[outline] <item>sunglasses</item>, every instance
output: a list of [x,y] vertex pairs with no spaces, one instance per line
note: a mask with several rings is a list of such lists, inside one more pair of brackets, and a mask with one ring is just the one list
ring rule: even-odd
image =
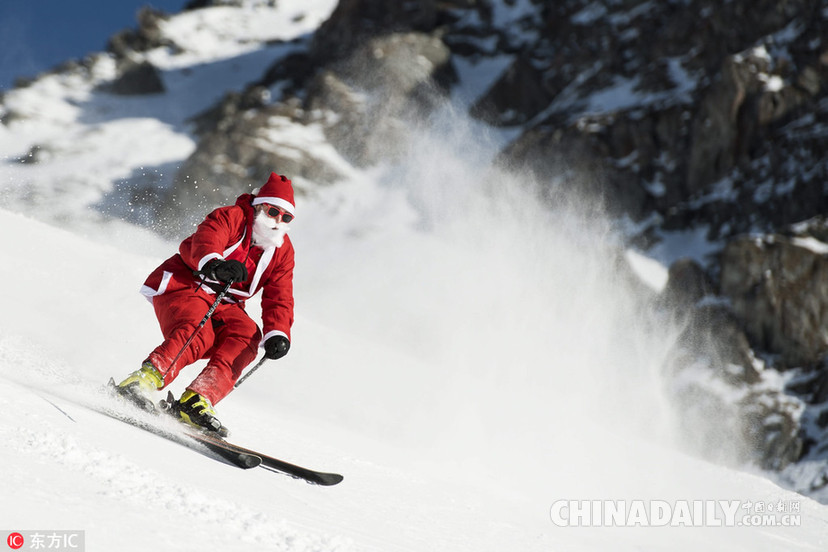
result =
[[280,218],[283,223],[289,223],[293,220],[294,216],[279,208],[265,204],[264,205],[264,212],[270,217],[279,220]]

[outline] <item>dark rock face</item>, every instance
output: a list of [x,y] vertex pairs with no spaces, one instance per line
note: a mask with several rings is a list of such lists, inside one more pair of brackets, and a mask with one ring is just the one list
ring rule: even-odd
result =
[[780,470],[802,458],[805,446],[800,424],[800,409],[796,401],[781,393],[753,389],[737,404],[740,414],[742,436],[748,447],[746,460],[751,461],[765,469]]
[[130,63],[122,64],[122,71],[119,77],[104,89],[108,92],[120,95],[139,95],[158,94],[163,93],[165,89],[161,76],[156,68],[151,64],[147,62],[137,64]]
[[350,160],[361,167],[393,156],[404,146],[407,132],[405,121],[416,110],[428,107],[429,97],[435,93],[435,82],[446,79],[440,76],[449,71],[449,50],[441,40],[425,34],[411,32],[402,34],[392,34],[371,39],[358,48],[346,59],[321,72],[309,87],[306,105],[309,111],[322,114],[320,120],[331,143]]
[[160,30],[159,23],[167,18],[167,13],[144,6],[139,12],[137,16],[138,25],[137,29],[127,29],[112,36],[107,45],[107,50],[115,55],[116,59],[121,60],[127,59],[131,52],[144,52],[160,46],[175,46],[172,42],[164,37]]
[[780,356],[780,366],[813,366],[819,363],[828,350],[828,257],[828,247],[821,243],[816,250],[806,239],[780,236],[768,236],[761,238],[744,237],[729,241],[722,254],[721,267],[722,293],[731,299],[735,311],[743,322],[752,342],[761,349]]
[[166,231],[176,236],[203,215],[203,211],[217,205],[230,203],[240,194],[263,186],[272,170],[292,176],[297,195],[302,195],[302,178],[321,184],[329,184],[341,179],[342,175],[337,167],[305,150],[298,149],[280,134],[302,124],[306,113],[298,105],[289,103],[267,104],[267,90],[255,86],[243,94],[229,93],[220,104],[197,119],[195,123],[201,137],[196,150],[180,168],[160,214]]
[[800,459],[805,448],[800,422],[800,401],[780,391],[762,386],[761,363],[755,356],[741,319],[732,306],[718,298],[713,280],[697,262],[683,258],[670,267],[668,284],[657,300],[659,307],[669,313],[683,330],[667,367],[672,376],[672,382],[668,387],[678,408],[679,425],[691,447],[713,458],[729,462],[749,462],[767,469],[780,470]]
[[828,169],[824,154],[828,134],[805,132],[828,121],[825,99],[828,79],[828,52],[819,38],[828,32],[820,1],[804,0],[793,2],[676,2],[558,3],[544,6],[537,40],[523,47],[511,66],[478,102],[476,113],[500,125],[531,124],[506,153],[508,160],[530,168],[546,179],[561,172],[562,158],[569,166],[599,167],[590,185],[618,211],[638,217],[657,211],[669,228],[709,223],[712,235],[726,237],[757,228],[766,230],[817,215],[827,207],[823,185]]
[[[406,128],[403,120],[419,110],[427,109],[431,100],[454,81],[449,49],[437,35],[416,32],[420,28],[432,28],[453,3],[444,3],[439,10],[433,2],[386,3],[373,0],[342,1],[305,50],[278,61],[265,71],[261,80],[240,94],[229,94],[221,104],[194,120],[200,140],[195,152],[179,169],[162,214],[167,230],[176,234],[181,226],[170,221],[182,219],[194,207],[228,202],[241,191],[256,187],[274,170],[321,184],[331,183],[343,177],[340,170],[304,151],[298,151],[278,141],[278,127],[291,124],[315,126],[321,129],[325,138],[351,163],[364,166],[395,155],[404,149]],[[267,98],[267,87],[285,83],[282,98]],[[207,6],[193,3],[189,8],[196,9]]]
[[434,28],[437,20],[436,0],[420,0],[412,2],[387,2],[383,0],[341,0],[328,20],[315,33],[311,49],[312,56],[326,64],[348,56],[352,51],[373,37],[418,30],[430,30]]
[[527,123],[549,105],[550,99],[548,93],[542,85],[542,72],[534,66],[531,59],[525,54],[521,54],[502,76],[479,101],[472,106],[471,114],[492,124],[506,126],[521,125]]
[[[722,385],[715,377],[710,383],[699,371],[695,377],[682,378],[678,373],[672,389],[674,404],[679,415],[678,421],[687,447],[696,452],[700,451],[712,459],[737,465],[752,464],[768,470],[781,470],[800,460],[806,452],[807,442],[803,437],[800,422],[801,408],[796,400],[785,394],[777,391],[763,390],[758,387],[725,387],[727,394],[722,394]],[[739,397],[734,403],[733,396]]]
[[692,308],[705,298],[714,295],[715,291],[714,284],[703,268],[698,262],[688,258],[683,258],[673,263],[669,268],[667,284],[661,295],[661,299],[670,309],[683,311]]
[[307,84],[305,99],[286,99],[281,102],[270,102],[265,87],[251,86],[243,94],[229,94],[223,102],[195,120],[196,129],[201,137],[196,150],[180,168],[162,214],[167,230],[176,233],[180,227],[171,220],[182,220],[186,228],[190,221],[180,215],[204,209],[200,206],[227,203],[241,191],[260,186],[273,170],[322,184],[332,183],[344,177],[339,169],[305,151],[297,149],[279,138],[279,131],[292,125],[317,126],[325,134],[319,135],[335,146],[341,155],[356,165],[366,165],[391,157],[403,148],[407,130],[403,122],[405,117],[427,105],[435,83],[445,79],[441,74],[449,71],[449,51],[439,39],[418,33],[388,35],[369,40],[347,57],[318,72]]
[[157,68],[147,61],[136,61],[132,58],[134,53],[145,52],[158,47],[165,47],[176,48],[175,44],[164,36],[159,25],[167,19],[168,15],[161,11],[148,7],[143,7],[138,13],[137,17],[138,25],[137,29],[126,29],[112,36],[108,41],[107,50],[115,57],[118,76],[116,80],[102,87],[103,91],[120,95],[135,95],[158,94],[165,91],[162,78]]

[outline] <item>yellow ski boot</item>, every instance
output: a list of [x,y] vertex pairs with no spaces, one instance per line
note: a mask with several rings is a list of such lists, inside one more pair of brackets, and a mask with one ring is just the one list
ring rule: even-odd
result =
[[163,378],[158,370],[149,361],[145,361],[140,369],[133,372],[116,387],[118,394],[133,403],[141,409],[151,412],[155,410],[155,406],[152,397],[153,393],[164,386]]
[[221,423],[216,416],[216,412],[208,399],[187,388],[174,407],[180,419],[186,423],[198,429],[216,433],[222,437],[226,437],[230,432]]

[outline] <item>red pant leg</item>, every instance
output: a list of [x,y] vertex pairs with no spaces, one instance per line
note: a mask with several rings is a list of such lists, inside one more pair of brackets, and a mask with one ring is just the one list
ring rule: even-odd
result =
[[164,337],[163,343],[154,349],[148,358],[164,377],[165,386],[175,379],[182,368],[189,365],[203,357],[213,345],[215,337],[212,325],[208,322],[196,334],[194,338],[172,367],[171,362],[179,353],[190,336],[204,317],[212,302],[207,295],[195,290],[183,290],[153,297],[153,306]]
[[213,329],[215,337],[208,364],[198,377],[187,387],[207,398],[214,405],[230,393],[245,367],[255,359],[262,336],[259,326],[251,319],[240,305],[231,305],[223,304],[213,316]]

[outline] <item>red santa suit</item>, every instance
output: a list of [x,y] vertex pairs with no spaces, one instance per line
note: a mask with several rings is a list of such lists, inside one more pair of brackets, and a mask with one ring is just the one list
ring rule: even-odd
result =
[[[193,234],[180,243],[179,252],[165,261],[148,276],[141,291],[152,303],[164,337],[163,343],[154,349],[147,358],[163,375],[165,387],[174,380],[182,368],[200,359],[209,359],[207,366],[187,388],[207,398],[214,406],[232,390],[243,369],[255,359],[259,345],[272,336],[281,335],[290,340],[294,304],[292,280],[294,264],[294,249],[287,235],[281,245],[258,246],[253,240],[254,204],[269,203],[294,214],[293,191],[289,180],[274,173],[256,196],[249,194],[241,195],[233,206],[222,207],[211,212]],[[206,313],[222,284],[202,277],[196,273],[213,259],[236,260],[246,265],[248,276],[247,281],[234,283],[208,322],[200,330],[175,363],[171,364]],[[257,324],[244,311],[245,301],[256,293],[262,290],[261,306],[264,337]]]

